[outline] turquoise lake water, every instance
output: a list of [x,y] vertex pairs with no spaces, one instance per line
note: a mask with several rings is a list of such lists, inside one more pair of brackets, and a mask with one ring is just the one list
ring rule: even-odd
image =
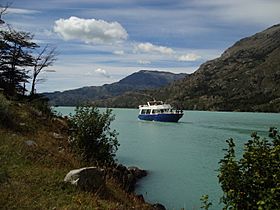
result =
[[[111,126],[119,132],[118,138],[120,145],[117,155],[118,162],[128,166],[136,166],[148,170],[149,175],[141,180],[138,184],[136,192],[143,195],[146,201],[153,203],[159,202],[163,204],[169,209],[179,209],[184,208],[187,210],[199,209],[201,205],[200,197],[205,194],[209,195],[209,200],[215,203],[211,209],[221,209],[218,203],[222,193],[219,185],[217,176],[218,162],[224,155],[223,149],[227,148],[226,139],[231,137],[235,139],[238,155],[242,154],[243,143],[250,139],[250,135],[253,131],[257,131],[259,135],[266,137],[268,129],[272,126],[280,128],[280,114],[266,113],[213,112],[199,111],[184,111],[185,114],[179,123],[168,123],[140,121],[137,119],[138,109],[112,109],[115,116],[115,120]],[[55,109],[65,115],[75,110],[71,107],[56,107]]]

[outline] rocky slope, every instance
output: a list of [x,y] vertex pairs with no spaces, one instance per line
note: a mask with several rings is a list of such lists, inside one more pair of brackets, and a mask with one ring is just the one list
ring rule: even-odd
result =
[[[249,111],[280,112],[280,23],[252,36],[242,39],[229,48],[218,58],[207,62],[201,65],[197,71],[187,77],[168,86],[155,91],[147,92],[144,93],[158,99],[165,100],[180,108],[199,110]],[[134,107],[138,104],[144,103],[138,94],[131,93],[118,97],[98,102],[98,105],[103,105],[115,107],[123,106],[118,102],[128,101],[127,106]]]
[[97,86],[85,87],[73,90],[70,90],[62,92],[47,93],[43,94],[50,99],[50,104],[55,105],[64,105],[75,106],[75,105],[100,99],[105,99],[116,96],[121,95],[128,91],[137,90],[141,90],[157,88],[165,86],[169,84],[175,80],[181,79],[188,75],[184,74],[175,74],[168,72],[154,71],[142,70],[132,74],[126,77],[118,82],[111,84],[106,84],[102,86]]

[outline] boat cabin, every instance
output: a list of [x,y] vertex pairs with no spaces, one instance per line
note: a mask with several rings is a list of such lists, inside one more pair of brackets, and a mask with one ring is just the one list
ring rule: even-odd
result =
[[178,113],[182,113],[182,110],[173,110],[170,104],[165,104],[161,101],[150,101],[146,103],[148,104],[146,105],[140,105],[139,107],[140,111],[139,114],[143,115],[160,114],[169,114]]
[[178,122],[178,121],[183,115],[183,111],[181,110],[173,110],[170,104],[166,104],[161,101],[150,101],[145,105],[139,105],[139,113],[138,118],[141,120],[155,121],[168,122]]

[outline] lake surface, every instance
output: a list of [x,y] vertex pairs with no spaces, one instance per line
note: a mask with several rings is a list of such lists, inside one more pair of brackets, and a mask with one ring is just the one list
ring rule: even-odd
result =
[[[153,203],[159,202],[163,204],[169,209],[179,209],[184,208],[187,210],[197,209],[201,206],[200,197],[205,194],[209,195],[209,200],[215,204],[211,209],[221,209],[218,204],[222,192],[218,183],[217,172],[219,160],[224,156],[223,148],[227,148],[226,139],[231,137],[235,139],[238,155],[242,154],[243,143],[250,139],[250,135],[253,131],[257,131],[259,135],[267,137],[268,133],[268,129],[272,126],[280,128],[280,114],[264,113],[213,112],[195,111],[185,111],[184,117],[177,123],[146,122],[137,120],[138,110],[134,109],[113,109],[116,118],[111,127],[119,131],[119,138],[120,145],[117,155],[118,161],[128,166],[136,166],[148,170],[149,175],[139,182],[136,192],[143,195],[146,201]],[[75,111],[73,107],[56,107],[55,109],[65,115]]]

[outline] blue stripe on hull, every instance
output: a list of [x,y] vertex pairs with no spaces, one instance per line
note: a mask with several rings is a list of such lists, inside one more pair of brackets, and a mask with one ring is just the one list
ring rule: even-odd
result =
[[153,121],[168,122],[178,122],[178,120],[184,115],[182,114],[165,114],[143,115],[141,114],[137,117],[141,120]]

